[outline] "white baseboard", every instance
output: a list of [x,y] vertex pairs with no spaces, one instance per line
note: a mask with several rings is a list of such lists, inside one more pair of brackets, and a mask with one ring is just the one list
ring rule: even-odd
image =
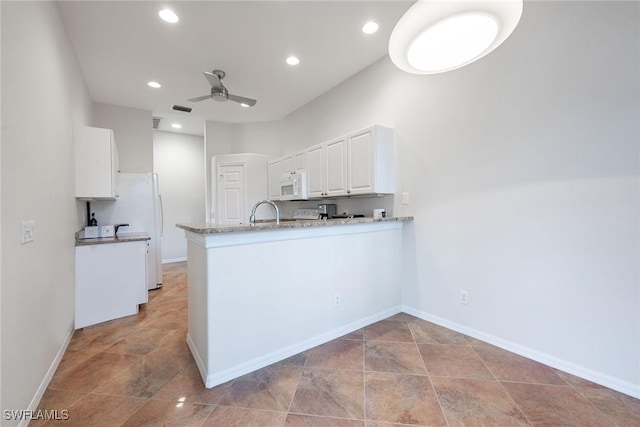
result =
[[175,258],[167,259],[162,259],[162,264],[174,263],[187,261],[187,257],[186,256],[184,257]]
[[[55,373],[64,355],[73,335],[75,330],[73,326],[72,326],[69,331],[43,379],[38,388],[27,409],[35,413],[45,392]],[[29,423],[30,419],[24,419],[20,422],[19,427],[26,427]]]
[[403,306],[402,311],[406,313],[425,320],[489,343],[495,346],[528,358],[546,365],[609,388],[636,398],[640,398],[640,385],[619,379],[584,367],[576,364],[550,355],[494,336],[450,321],[416,309],[408,306]]
[[337,328],[331,330],[313,337],[240,364],[228,369],[209,374],[206,370],[205,366],[189,336],[187,338],[187,342],[205,382],[205,387],[210,388],[280,361],[299,353],[325,343],[349,333],[401,312],[401,307],[399,306],[378,313]]

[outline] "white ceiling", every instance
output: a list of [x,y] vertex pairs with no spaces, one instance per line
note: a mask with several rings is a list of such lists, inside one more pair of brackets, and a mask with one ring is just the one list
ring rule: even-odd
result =
[[[163,118],[164,130],[179,132],[169,128],[170,122],[181,120],[190,123],[181,132],[194,133],[191,128],[202,129],[204,120],[232,123],[268,121],[281,119],[387,54],[389,36],[396,22],[413,2],[400,0],[385,1],[234,1],[76,1],[60,2],[62,16],[85,77],[92,99],[98,102],[149,110]],[[209,93],[210,87],[201,72],[220,68],[227,73],[224,83],[230,93],[258,99],[254,108],[244,108],[233,102],[221,103],[209,100],[193,104],[186,99]],[[158,11],[165,6],[172,8],[181,19],[177,24],[167,24],[158,17]],[[371,18],[380,24],[380,30],[374,35],[365,35],[360,28]],[[171,104],[193,107],[192,114],[171,111]],[[293,53],[302,61],[295,67],[287,65],[284,58]],[[146,84],[150,79],[162,83],[161,89],[150,89]]]

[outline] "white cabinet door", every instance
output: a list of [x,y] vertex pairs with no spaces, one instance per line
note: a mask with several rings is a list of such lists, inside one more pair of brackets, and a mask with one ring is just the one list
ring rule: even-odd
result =
[[294,172],[295,168],[294,167],[294,160],[293,155],[289,155],[282,158],[282,173],[285,174],[289,173]]
[[83,199],[112,200],[117,197],[117,174],[119,163],[117,148],[112,130],[90,127],[77,127],[74,132],[76,184],[76,197]]
[[347,194],[347,175],[346,171],[347,163],[347,154],[346,150],[345,137],[342,137],[323,144],[325,148],[325,196],[342,196]]
[[75,296],[75,329],[138,313],[138,304],[147,302],[147,245],[146,240],[122,243],[99,244],[76,247],[75,278],[76,283]]
[[293,157],[294,157],[294,170],[298,171],[299,170],[304,170],[306,167],[306,152],[304,151],[300,151],[302,152],[295,153]]
[[373,126],[356,132],[350,133],[347,137],[348,164],[347,168],[348,182],[347,191],[350,195],[365,194],[389,194],[394,192],[393,161],[393,133],[391,129],[378,126]]
[[282,159],[278,158],[268,162],[268,198],[271,200],[279,200],[280,196],[280,184],[282,177]]
[[325,181],[324,174],[325,170],[324,163],[324,144],[320,144],[308,148],[306,151],[306,162],[308,198],[319,198],[325,196]]
[[244,165],[218,165],[218,181],[217,185],[218,195],[218,224],[244,224]]

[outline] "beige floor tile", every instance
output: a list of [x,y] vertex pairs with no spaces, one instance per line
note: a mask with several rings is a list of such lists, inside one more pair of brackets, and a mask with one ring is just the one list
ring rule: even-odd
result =
[[552,368],[523,357],[495,347],[475,347],[473,348],[485,365],[498,380],[544,384],[565,385],[567,384],[559,377]]
[[140,408],[147,400],[143,398],[136,398],[117,396],[105,396],[93,394],[88,394],[68,408],[70,417],[66,420],[60,420],[56,422],[48,422],[47,426],[83,427],[96,426],[118,426],[124,422]]
[[420,344],[418,347],[423,360],[429,375],[434,376],[466,378],[485,379],[494,379],[493,375],[489,372],[474,350],[469,346],[434,344]]
[[343,339],[337,339],[316,347],[310,350],[306,362],[306,367],[312,367],[349,370],[364,370],[364,345],[363,341]]
[[279,427],[283,426],[287,412],[278,412],[244,408],[221,406],[216,406],[205,421],[202,427]]
[[371,372],[366,372],[365,377],[366,420],[403,424],[437,426],[445,426],[446,422],[428,376]]
[[286,411],[289,407],[302,372],[302,368],[290,366],[272,365],[236,379],[220,402],[224,406],[233,406],[276,411]]
[[398,342],[414,342],[411,332],[405,322],[401,322],[389,320],[383,320],[364,328],[364,339],[367,340],[391,341]]
[[169,400],[177,402],[197,403],[214,405],[218,403],[230,388],[233,382],[228,382],[209,389],[205,387],[201,376],[195,365],[185,369],[174,377],[153,396],[153,399],[158,399]]
[[445,415],[450,426],[504,426],[517,427],[530,425],[526,418],[497,381],[493,380],[485,380],[450,378],[431,378],[432,382]]
[[370,371],[404,373],[422,374],[426,375],[424,364],[415,343],[372,341],[367,341],[365,347],[365,370]]
[[93,391],[113,377],[124,370],[133,365],[140,359],[140,356],[133,355],[106,353],[98,353],[93,356],[80,363],[75,366],[63,371],[58,375],[54,375],[49,387],[55,389],[89,392]]
[[462,345],[467,345],[464,335],[429,322],[419,319],[408,322],[408,324],[414,339],[416,343],[423,344],[437,343],[441,344]]
[[286,419],[285,427],[365,427],[364,421],[360,420],[349,419],[328,417],[324,417],[296,414],[289,414]]
[[588,426],[596,426],[600,427],[615,426],[611,420],[568,385],[563,386],[519,383],[502,382],[503,386],[531,423],[535,425],[557,425],[581,427]]
[[161,400],[152,400],[147,401],[141,408],[122,424],[122,427],[148,427],[169,426],[192,427],[200,427],[214,407],[209,405],[190,404],[186,403],[184,404]]
[[364,409],[363,405],[364,399],[363,391],[364,379],[363,372],[353,371],[345,371],[311,368],[306,368],[303,373],[298,386],[291,406],[290,411],[296,413],[334,417],[364,419]]

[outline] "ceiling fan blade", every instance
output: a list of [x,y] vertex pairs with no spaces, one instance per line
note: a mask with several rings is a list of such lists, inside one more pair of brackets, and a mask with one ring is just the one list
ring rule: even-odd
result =
[[217,88],[222,87],[222,84],[220,79],[219,76],[211,72],[203,72],[204,75],[208,81],[212,88]]
[[193,102],[197,102],[205,100],[211,98],[212,95],[210,94],[206,95],[205,95],[189,99],[188,100],[188,101]]
[[254,99],[252,99],[240,96],[229,94],[227,99],[238,103],[245,104],[249,106],[253,106],[258,102]]

